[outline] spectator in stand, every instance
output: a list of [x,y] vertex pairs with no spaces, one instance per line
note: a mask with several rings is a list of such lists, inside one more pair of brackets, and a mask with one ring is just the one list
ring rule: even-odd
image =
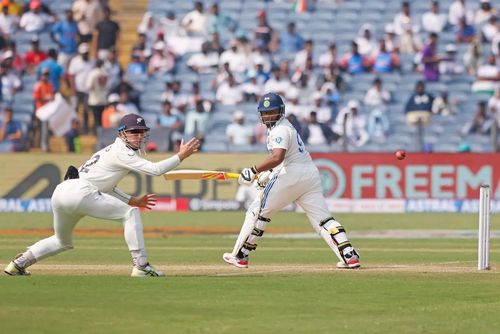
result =
[[343,70],[353,75],[359,74],[368,71],[369,67],[369,60],[361,55],[358,50],[358,46],[356,42],[353,41],[351,44],[351,52],[343,55],[339,63],[339,67]]
[[0,132],[0,147],[4,148],[5,146],[10,151],[20,151],[24,150],[23,135],[22,128],[21,124],[13,119],[13,111],[11,107],[6,107],[4,110],[4,118],[2,123],[1,121]]
[[481,29],[481,38],[483,42],[487,42],[491,43],[494,39],[496,35],[500,33],[500,27],[497,21],[497,16],[495,15],[491,15],[486,24],[483,25]]
[[458,101],[456,99],[454,100],[450,100],[449,97],[448,92],[444,91],[441,95],[435,98],[432,105],[432,110],[433,114],[442,115],[442,116],[446,116],[458,113],[457,106]]
[[248,68],[252,68],[258,65],[262,65],[263,70],[267,72],[271,69],[273,63],[271,55],[267,52],[265,47],[261,40],[260,42],[257,42],[255,48],[249,56],[248,59]]
[[76,0],[73,4],[72,8],[74,20],[78,23],[79,39],[79,43],[91,43],[92,41],[93,33],[98,23],[104,19],[104,13],[103,9],[101,5],[101,1],[97,0]]
[[394,31],[399,37],[405,34],[419,29],[419,25],[416,19],[415,21],[411,15],[410,4],[407,0],[401,3],[401,11],[395,15],[393,22],[394,27]]
[[264,84],[264,91],[269,92],[275,92],[281,95],[286,95],[291,86],[291,83],[288,77],[282,77],[282,73],[278,67],[274,67],[271,72],[271,76],[269,80]]
[[80,145],[80,131],[79,129],[80,125],[79,120],[76,118],[71,121],[71,128],[64,134],[65,144],[66,142],[67,151],[71,153],[80,153],[81,150]]
[[55,96],[55,90],[51,81],[50,76],[50,70],[47,66],[41,69],[41,78],[34,87],[33,96],[35,103],[35,110],[37,110],[44,105],[49,102],[53,100]]
[[307,59],[313,59],[314,55],[313,54],[313,41],[314,40],[310,39],[305,41],[304,48],[297,53],[294,60],[294,69],[298,69],[301,70],[305,69],[306,65]]
[[29,11],[23,14],[21,17],[19,25],[23,30],[29,33],[41,33],[47,28],[48,24],[53,22],[55,18],[46,14],[47,13],[42,12],[42,4],[40,0],[31,0],[29,7]]
[[482,62],[481,44],[477,39],[470,43],[466,52],[463,57],[464,64],[467,70],[467,74],[475,76],[477,73],[477,71]]
[[317,120],[322,123],[330,124],[334,120],[332,116],[332,108],[323,104],[324,100],[323,96],[320,91],[315,91],[312,95],[312,111],[315,111],[316,113]]
[[422,81],[417,81],[415,88],[415,92],[408,100],[405,107],[406,120],[409,125],[417,125],[419,122],[422,125],[426,125],[430,122],[432,111],[432,106],[434,98],[433,96],[425,91],[425,83]]
[[182,27],[190,34],[195,35],[202,35],[206,33],[208,21],[208,17],[204,11],[203,2],[197,0],[194,4],[194,10],[188,12],[181,22]]
[[272,53],[276,52],[278,47],[278,35],[269,24],[267,20],[267,15],[265,10],[259,10],[257,13],[258,23],[254,31],[253,44],[255,46],[258,40],[262,40],[266,46],[267,50]]
[[379,107],[384,106],[389,103],[390,103],[391,99],[391,95],[389,91],[383,90],[382,85],[382,81],[380,78],[376,78],[373,82],[373,86],[366,92],[364,99],[364,103],[365,105],[374,107],[375,106]]
[[439,1],[433,0],[431,4],[431,10],[426,12],[422,16],[421,22],[423,30],[428,33],[434,33],[438,34],[444,31],[447,23],[447,18],[445,13],[439,13]]
[[429,38],[429,42],[425,46],[422,52],[422,62],[424,67],[423,71],[425,81],[439,81],[439,63],[441,59],[437,54],[437,50],[438,36],[434,33],[430,33]]
[[267,126],[266,126],[261,122],[257,122],[257,123],[254,129],[255,138],[255,142],[258,144],[267,144]]
[[21,16],[23,12],[23,5],[19,3],[18,3],[14,0],[2,0],[2,6],[4,6],[8,7],[8,12],[10,15]]
[[326,123],[319,122],[317,118],[317,111],[311,111],[306,119],[306,123],[301,128],[301,137],[306,145],[329,145],[338,138],[338,134],[337,136]]
[[152,52],[151,48],[153,43],[151,43],[147,45],[146,38],[146,34],[144,33],[138,33],[137,37],[137,41],[135,43],[132,48],[132,53],[138,53],[141,57],[141,58],[145,60],[148,56],[150,56]]
[[371,111],[368,116],[367,126],[367,130],[370,140],[377,143],[385,143],[390,130],[389,120],[386,114],[386,112],[379,108],[376,108]]
[[104,19],[96,24],[93,36],[92,43],[93,43],[92,50],[94,50],[94,58],[97,58],[105,60],[112,47],[119,55],[120,51],[119,47],[120,45],[120,28],[119,24],[111,19],[111,11],[110,7],[104,7]]
[[186,32],[177,18],[174,11],[169,10],[168,12],[167,10],[165,17],[161,18],[160,21],[160,27],[159,29],[167,36],[176,37],[185,36]]
[[169,100],[165,100],[162,104],[163,108],[163,111],[161,115],[159,115],[158,122],[158,126],[163,128],[167,128],[173,131],[180,133],[184,126],[184,115],[174,108]]
[[230,44],[230,48],[222,53],[219,59],[219,67],[226,63],[229,63],[229,68],[232,72],[240,74],[245,72],[247,69],[249,61],[248,60],[248,55],[242,51],[238,49],[238,42],[235,40],[231,40]]
[[222,83],[217,89],[216,94],[216,100],[223,105],[237,105],[243,101],[243,91],[241,85],[237,83],[233,76],[229,75],[226,82]]
[[300,91],[296,86],[291,86],[288,90],[285,95],[287,100],[286,110],[287,116],[292,114],[296,116],[299,121],[303,121],[309,117],[310,107],[309,105],[302,104],[300,100]]
[[213,102],[208,97],[201,93],[200,86],[200,82],[196,81],[192,83],[192,87],[191,94],[186,94],[187,99],[188,107],[193,108],[195,107],[197,102],[200,100],[204,103],[204,108],[207,112],[211,112],[213,110],[212,105],[213,107]]
[[466,20],[465,18],[461,18],[458,25],[456,28],[456,41],[459,43],[471,43],[475,38],[476,32],[474,26],[470,25]]
[[186,109],[189,104],[189,99],[185,94],[181,92],[181,82],[177,80],[173,80],[175,81],[166,82],[166,88],[165,92],[163,92],[161,97],[161,101],[169,100],[174,108],[179,110],[180,112],[185,113]]
[[68,68],[70,60],[76,55],[77,51],[78,28],[76,23],[73,18],[73,13],[70,9],[65,11],[66,16],[65,20],[59,21],[55,23],[52,27],[50,35],[52,39],[59,47],[58,62],[62,65],[64,69]]
[[107,101],[107,105],[102,114],[101,124],[102,128],[109,129],[116,129],[122,117],[126,115],[126,113],[117,109],[117,106],[120,101],[120,97],[119,94],[113,93],[108,96]]
[[118,105],[117,104],[117,109],[125,114],[139,114],[139,111],[137,107],[134,103],[130,101],[129,95],[125,91],[121,91],[119,95],[120,99]]
[[491,16],[496,16],[497,12],[496,8],[491,6],[490,0],[479,0],[480,6],[481,7],[477,9],[474,15],[474,22],[473,20],[474,25],[479,26],[485,23],[489,20]]
[[0,65],[1,100],[3,104],[9,105],[13,104],[15,95],[21,88],[21,81],[18,76],[14,74],[12,70],[10,70],[8,64],[3,61]]
[[184,137],[195,137],[203,141],[207,132],[208,128],[210,113],[204,110],[203,101],[197,101],[195,109],[187,112],[186,117],[184,133]]
[[31,40],[31,45],[32,49],[26,52],[24,61],[26,66],[25,70],[28,75],[33,74],[37,66],[42,62],[49,56],[44,51],[39,48],[39,41],[38,36],[34,35]]
[[333,63],[337,68],[337,47],[335,42],[331,42],[333,43],[330,43],[327,51],[319,56],[318,63],[319,66],[324,69],[328,69],[331,65]]
[[[488,101],[488,112],[489,112],[491,116],[496,122],[497,131],[498,131],[500,130],[500,90],[498,87],[494,95]],[[498,132],[497,133],[498,136]]]
[[11,71],[12,71],[19,77],[21,77],[25,70],[25,66],[23,58],[17,53],[16,46],[16,41],[8,41],[5,49],[2,55],[2,62],[6,63]]
[[377,73],[388,73],[394,70],[400,70],[400,60],[396,52],[389,52],[386,48],[386,44],[384,39],[379,39],[379,50],[374,53],[372,57],[371,61],[370,61],[373,67],[373,71]]
[[468,22],[473,22],[474,14],[471,6],[467,5],[465,0],[456,0],[450,5],[449,10],[448,21],[451,25],[456,26],[458,25],[460,20],[465,17]]
[[384,32],[385,32],[384,38],[386,46],[387,51],[390,52],[394,52],[399,53],[400,47],[400,45],[399,40],[394,31],[394,26],[391,22],[385,26]]
[[226,131],[227,142],[230,144],[240,146],[251,145],[255,140],[253,127],[245,124],[245,116],[243,112],[238,110],[233,113],[233,122],[227,126]]
[[153,46],[153,54],[149,60],[148,69],[148,75],[160,74],[169,73],[175,72],[176,60],[176,56],[171,49],[167,47],[166,43],[162,41],[157,41]]
[[216,52],[219,56],[224,52],[224,48],[221,45],[218,33],[212,33],[211,36],[210,40],[208,41],[210,49],[210,51]]
[[[160,24],[156,21],[152,12],[148,11],[144,13],[141,23],[139,25],[137,30],[140,42],[140,47],[142,52],[146,52],[146,50],[150,51],[152,46],[157,38],[158,34],[161,33],[164,40],[164,33],[160,29]],[[134,45],[134,50],[137,46],[139,45]]]
[[0,31],[2,35],[5,40],[9,40],[17,30],[19,27],[19,17],[15,15],[11,15],[8,11],[9,7],[5,5],[2,5],[2,11],[0,15]]
[[252,70],[247,73],[247,81],[242,84],[243,97],[245,102],[258,102],[260,98],[263,94],[264,88],[264,84],[258,84],[256,71]]
[[280,47],[280,52],[287,54],[295,54],[304,48],[304,40],[300,34],[296,30],[296,26],[294,22],[287,23],[287,30],[281,33],[279,37]]
[[340,137],[344,137],[351,144],[358,147],[362,146],[369,140],[369,136],[366,130],[366,121],[365,117],[359,113],[360,104],[355,100],[350,100],[345,107],[340,110],[337,116],[335,123],[332,128],[335,133]]
[[268,71],[264,69],[264,65],[261,63],[256,63],[255,66],[255,75],[257,83],[258,84],[264,86],[265,83],[270,79],[271,75],[270,71]]
[[307,58],[304,68],[296,68],[291,78],[291,82],[295,85],[304,90],[312,90],[316,88],[320,79],[315,69],[314,63],[312,58]]
[[238,26],[238,22],[229,16],[224,14],[220,12],[218,3],[214,3],[210,6],[209,13],[207,18],[208,32],[211,34],[216,33],[221,34],[219,33],[224,33],[227,31],[234,32]]
[[201,45],[201,52],[192,55],[187,61],[187,66],[196,73],[203,74],[215,73],[219,62],[219,56],[217,52],[210,50],[210,45],[207,41]]
[[440,74],[446,74],[453,75],[462,74],[464,71],[464,66],[458,62],[456,58],[456,54],[457,50],[455,44],[447,44],[445,50],[446,50],[446,54],[439,63],[439,70]]
[[358,46],[359,53],[363,56],[368,56],[372,54],[372,53],[376,51],[376,43],[373,37],[373,26],[370,24],[363,24],[360,28],[358,32],[358,36],[355,41]]
[[127,65],[126,73],[125,74],[127,78],[130,78],[139,75],[145,74],[147,70],[147,66],[145,62],[141,59],[141,55],[138,51],[134,51],[131,56],[131,61]]
[[120,82],[122,78],[123,74],[123,70],[120,63],[119,63],[116,51],[113,47],[109,52],[107,58],[104,62],[103,68],[105,69],[108,75],[108,90],[112,89],[112,88],[117,86]]
[[500,72],[496,63],[496,59],[495,55],[491,54],[487,57],[487,62],[483,64],[479,67],[477,72],[476,81],[472,85],[471,89],[473,93],[480,93],[489,94],[491,97],[499,86],[500,76]]
[[125,92],[127,94],[128,100],[136,106],[136,108],[139,108],[140,104],[140,92],[133,86],[131,82],[126,80],[122,78],[118,84],[110,89],[109,92],[110,94],[115,93],[121,95],[122,92]]
[[59,92],[62,77],[64,73],[64,69],[57,61],[58,54],[56,50],[51,48],[48,52],[48,58],[42,62],[40,64],[37,69],[37,78],[40,79],[42,75],[43,70],[47,68],[50,75],[50,80],[52,85],[55,92]]
[[[76,95],[76,108],[77,112],[82,108],[83,116],[83,133],[88,134],[89,126],[88,98],[89,92],[87,84],[87,80],[91,71],[94,67],[94,61],[90,59],[89,52],[89,47],[87,43],[83,43],[78,46],[78,55],[71,59],[68,70],[70,86],[74,95]],[[94,120],[94,127],[92,128],[95,133],[95,125],[100,121]]]
[[492,123],[493,123],[487,112],[487,102],[483,101],[478,102],[476,111],[471,121],[468,122],[462,127],[461,132],[462,135],[475,134],[489,134],[491,130]]
[[101,126],[102,114],[106,105],[108,92],[107,85],[108,75],[103,66],[103,61],[99,59],[95,61],[95,66],[89,73],[86,82],[86,86],[88,90],[88,104],[91,111],[94,117],[94,125],[92,131],[95,135],[97,132],[97,128]]

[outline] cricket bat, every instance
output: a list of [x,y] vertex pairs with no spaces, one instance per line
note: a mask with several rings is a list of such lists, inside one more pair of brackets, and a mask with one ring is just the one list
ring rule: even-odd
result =
[[220,171],[200,170],[191,170],[185,169],[187,170],[178,170],[170,171],[164,174],[163,175],[166,180],[222,180],[237,179],[240,174],[238,173],[233,173]]

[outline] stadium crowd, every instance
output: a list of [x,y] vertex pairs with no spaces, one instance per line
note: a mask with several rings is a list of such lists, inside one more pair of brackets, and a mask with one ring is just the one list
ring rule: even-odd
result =
[[[255,26],[246,30],[236,18],[224,12],[218,2],[193,2],[193,9],[179,18],[174,10],[145,13],[137,29],[137,39],[131,51],[122,49],[120,24],[113,20],[113,12],[104,0],[77,0],[58,16],[50,6],[39,0],[21,1],[3,0],[0,5],[0,72],[2,115],[0,130],[0,152],[20,151],[38,148],[49,151],[48,138],[52,135],[64,136],[69,152],[79,152],[79,135],[95,135],[104,138],[106,131],[114,131],[120,118],[127,113],[142,113],[152,131],[150,150],[174,150],[181,138],[195,136],[203,140],[207,151],[223,147],[218,142],[238,151],[265,142],[265,127],[257,120],[256,101],[267,91],[277,92],[286,99],[286,115],[312,149],[330,150],[334,147],[372,148],[382,150],[398,130],[390,106],[399,106],[407,128],[417,128],[420,150],[433,151],[432,143],[425,142],[423,129],[431,124],[435,115],[463,122],[455,135],[459,138],[454,151],[471,151],[466,139],[469,133],[493,138],[491,149],[498,150],[497,130],[500,126],[500,97],[499,80],[500,34],[496,7],[492,0],[455,0],[446,8],[441,8],[439,1],[430,1],[428,10],[421,15],[412,15],[412,2],[402,1],[399,12],[389,21],[384,23],[382,32],[368,22],[359,22],[359,32],[350,40],[337,41],[333,33],[327,47],[319,51],[315,38],[304,37],[296,22],[288,21],[283,29],[274,29],[266,1],[255,14]],[[464,105],[469,95],[456,97],[446,89],[426,89],[445,80],[451,82],[457,78],[471,78],[469,94],[478,96],[475,112]],[[32,105],[19,110],[16,95],[26,90],[29,80],[35,81],[30,93]],[[409,82],[415,88],[411,96],[401,96],[398,85],[390,78],[418,78]],[[314,17],[322,3],[334,3],[339,8],[345,5],[343,1],[309,0],[304,12]],[[19,35],[30,36],[30,48],[23,53],[15,51]],[[53,122],[46,116],[55,110],[70,110],[64,122]],[[439,36],[453,33],[454,39],[443,44]],[[118,59],[125,52],[130,60],[123,68]],[[41,39],[50,41],[48,50]],[[29,118],[15,115],[30,114]]]

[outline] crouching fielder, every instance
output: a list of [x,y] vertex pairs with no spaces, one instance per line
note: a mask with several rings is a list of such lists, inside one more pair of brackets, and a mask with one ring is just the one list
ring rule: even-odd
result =
[[[274,213],[293,202],[301,206],[306,213],[312,226],[321,236],[340,260],[336,266],[340,268],[360,268],[359,255],[348,240],[345,230],[331,215],[323,195],[320,181],[319,172],[305,148],[300,136],[288,120],[284,119],[285,111],[285,106],[280,96],[273,93],[268,93],[259,100],[258,110],[261,119],[268,129],[267,145],[270,155],[261,163],[252,167],[243,169],[238,180],[239,184],[251,184],[255,179],[257,184],[263,187],[262,193],[255,200],[246,212],[246,217],[232,253],[225,253],[222,260],[239,268],[248,268],[249,253],[256,249],[259,240],[263,235],[266,227]],[[267,172],[272,169],[272,173]]]
[[121,119],[118,130],[118,136],[114,143],[97,152],[77,170],[75,167],[70,166],[63,182],[56,187],[51,199],[54,221],[54,235],[39,241],[29,247],[27,251],[17,256],[5,269],[5,273],[13,276],[30,274],[25,268],[43,259],[73,248],[72,234],[75,226],[80,219],[86,216],[119,221],[123,224],[125,240],[132,257],[133,268],[131,275],[135,277],[154,276],[165,276],[163,272],[157,270],[149,264],[144,242],[143,227],[138,208],[150,208],[156,204],[155,194],[146,194],[134,198],[115,187],[129,172],[133,171],[143,174],[159,176],[174,168],[183,160],[198,150],[200,146],[198,139],[191,139],[188,143],[181,142],[180,149],[176,155],[155,164],[138,156],[144,149],[147,140],[148,128],[143,118],[134,114],[128,114]]

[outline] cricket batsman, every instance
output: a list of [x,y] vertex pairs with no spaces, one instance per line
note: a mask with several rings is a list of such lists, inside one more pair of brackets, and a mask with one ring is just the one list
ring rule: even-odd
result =
[[117,185],[129,172],[134,171],[142,174],[159,176],[179,165],[184,160],[200,149],[200,142],[194,138],[186,143],[182,141],[178,153],[170,158],[154,163],[140,157],[147,142],[149,128],[141,116],[134,114],[127,114],[121,119],[118,129],[118,135],[115,142],[96,153],[78,169],[72,166],[69,167],[63,182],[56,187],[51,199],[53,214],[54,235],[39,241],[34,244],[8,264],[4,271],[8,276],[31,275],[26,269],[30,266],[48,257],[73,248],[72,234],[75,226],[82,217],[89,216],[104,219],[119,221],[123,224],[125,241],[131,254],[133,266],[131,276],[136,277],[159,276],[166,276],[163,272],[157,270],[149,263],[144,241],[143,230],[139,208],[145,208],[149,209],[156,204],[155,194],[146,194],[136,197],[131,196],[118,189]]
[[319,172],[306,149],[300,136],[292,125],[285,117],[285,104],[279,95],[274,93],[266,93],[259,102],[258,109],[261,120],[268,128],[267,147],[270,155],[261,163],[242,170],[238,180],[240,184],[250,184],[255,181],[262,189],[261,193],[248,208],[242,228],[238,237],[232,253],[223,253],[223,260],[239,268],[247,268],[250,252],[256,249],[273,214],[293,202],[302,207],[315,231],[320,234],[327,244],[340,260],[337,264],[338,268],[354,269],[360,267],[359,255],[348,240],[345,230],[340,223],[331,216],[322,192]]

